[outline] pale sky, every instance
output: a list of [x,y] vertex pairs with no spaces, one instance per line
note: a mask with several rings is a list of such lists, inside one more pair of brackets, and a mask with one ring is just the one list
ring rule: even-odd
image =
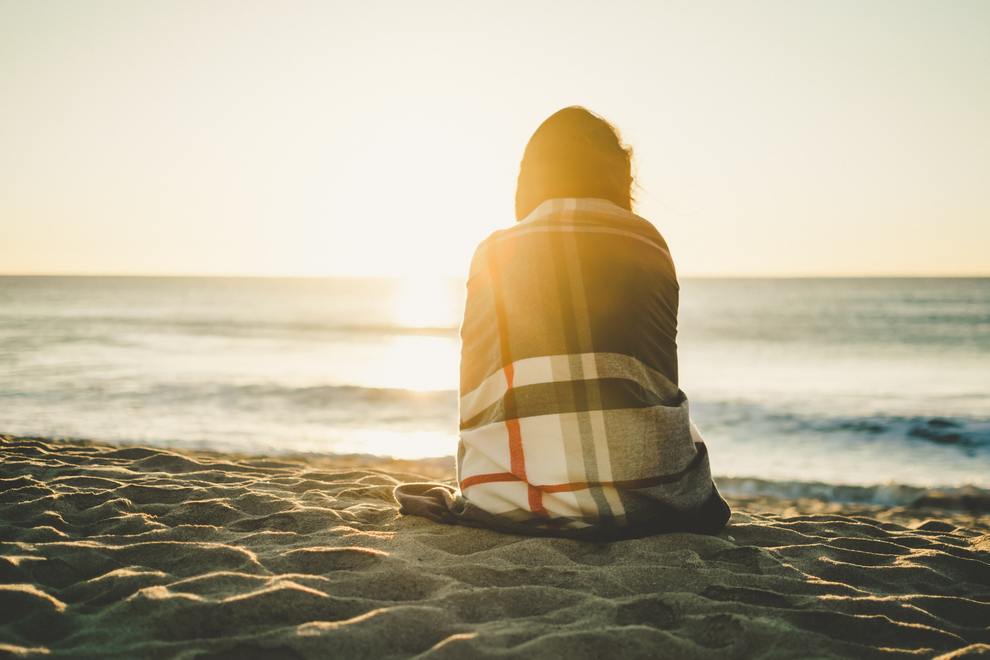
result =
[[0,1],[0,273],[326,275],[463,274],[475,243],[494,229],[512,224],[515,178],[525,142],[542,119],[561,107],[580,103],[612,120],[635,151],[639,211],[667,237],[681,275],[990,275],[990,1],[656,2],[156,2]]

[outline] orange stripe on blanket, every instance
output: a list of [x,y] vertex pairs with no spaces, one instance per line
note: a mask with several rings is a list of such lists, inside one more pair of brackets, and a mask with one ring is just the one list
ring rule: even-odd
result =
[[520,424],[517,418],[505,419],[505,423],[508,433],[510,465],[510,471],[524,481],[526,480],[525,458],[522,445]]
[[464,490],[472,486],[486,483],[520,481],[518,477],[508,472],[492,473],[471,476],[464,479],[460,482],[460,489]]
[[[522,444],[520,424],[518,418],[510,418],[505,420],[509,441],[510,471],[522,481],[527,481],[524,450]],[[528,504],[533,513],[542,516],[549,515],[542,503],[542,491],[528,484]],[[511,397],[514,378],[514,366],[510,362],[504,368],[507,385],[507,394]]]
[[[471,476],[464,479],[460,482],[460,489],[464,491],[473,486],[489,483],[525,482],[513,473],[507,472],[501,473],[491,473]],[[527,492],[530,508],[536,515],[549,517],[549,513],[543,505],[542,500],[542,492],[540,488],[527,484]]]
[[542,498],[543,494],[541,490],[529,484],[528,489],[528,495],[529,505],[533,513],[539,516],[545,517],[549,517],[549,513],[543,505]]

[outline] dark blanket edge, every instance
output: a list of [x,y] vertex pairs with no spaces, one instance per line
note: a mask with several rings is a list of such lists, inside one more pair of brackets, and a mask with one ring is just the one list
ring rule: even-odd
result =
[[557,529],[514,522],[482,510],[458,496],[456,487],[444,483],[429,482],[400,484],[392,491],[401,514],[419,516],[444,524],[454,524],[491,529],[495,531],[526,536],[554,537],[593,541],[609,541],[638,538],[664,533],[684,532],[711,535],[719,533],[729,520],[732,511],[712,481],[710,495],[701,505],[688,511],[680,511],[662,503],[657,503],[654,517],[649,522],[628,526],[607,527],[599,525],[577,529]]

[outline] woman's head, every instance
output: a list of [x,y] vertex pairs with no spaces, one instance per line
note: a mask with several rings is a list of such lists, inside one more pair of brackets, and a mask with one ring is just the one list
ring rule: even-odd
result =
[[539,126],[527,144],[520,167],[516,195],[516,219],[521,220],[546,199],[566,197],[591,197],[609,200],[623,208],[631,209],[632,198],[631,149],[623,145],[617,131],[609,122],[580,106],[571,106],[554,113]]

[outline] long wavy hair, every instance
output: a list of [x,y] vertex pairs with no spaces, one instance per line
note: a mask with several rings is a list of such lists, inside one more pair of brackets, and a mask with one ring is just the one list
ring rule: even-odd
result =
[[561,109],[546,119],[536,130],[527,144],[520,166],[517,184],[515,207],[517,221],[523,219],[542,202],[548,199],[566,197],[590,197],[606,199],[630,211],[632,206],[632,149],[622,143],[618,130],[602,117],[580,106],[572,106]]

